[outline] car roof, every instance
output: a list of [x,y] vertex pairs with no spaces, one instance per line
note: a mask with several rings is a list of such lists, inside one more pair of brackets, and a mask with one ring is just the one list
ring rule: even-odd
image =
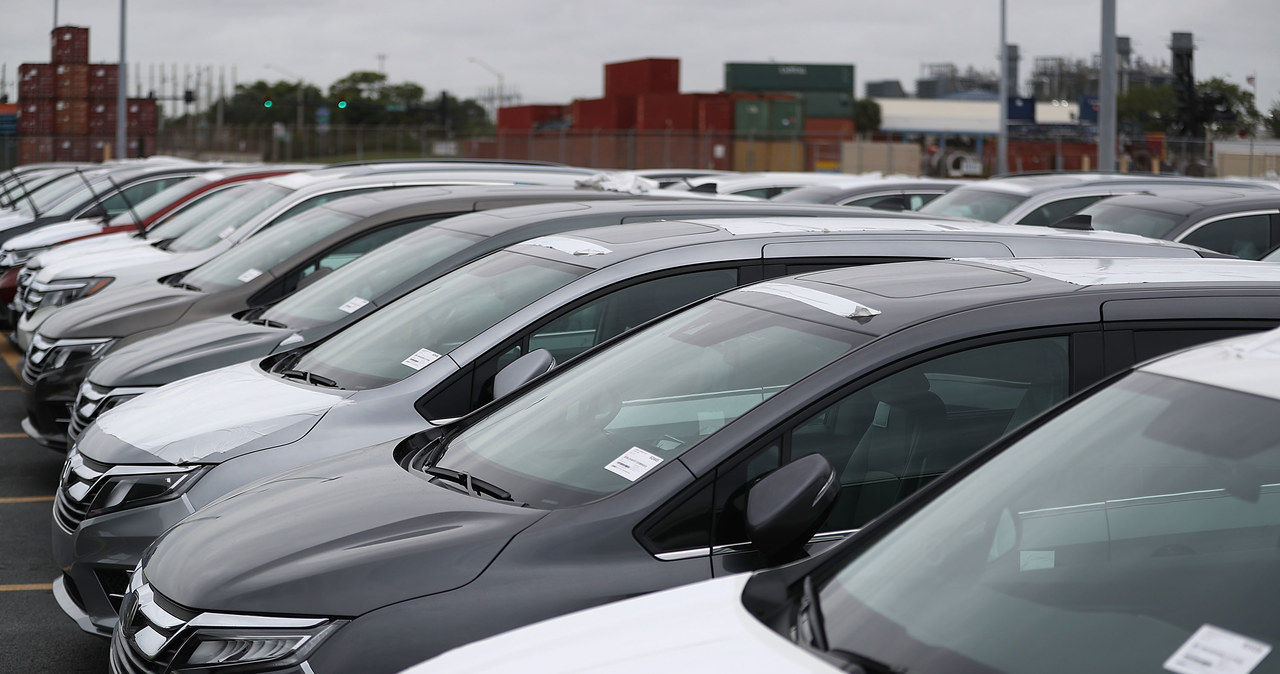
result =
[[1280,207],[1280,190],[1273,194],[1255,190],[1206,187],[1179,187],[1168,186],[1144,189],[1142,193],[1116,196],[1097,203],[1097,207],[1120,206],[1179,216],[1187,216],[1203,210],[1224,208],[1235,209],[1270,208]]
[[1051,173],[1049,174],[1023,175],[991,178],[959,189],[989,190],[1029,196],[1060,190],[1122,184],[1130,185],[1139,184],[1189,186],[1213,186],[1254,190],[1259,189],[1275,189],[1275,186],[1257,182],[1152,174],[1070,173]]
[[948,190],[974,182],[967,180],[954,180],[931,178],[916,178],[904,176],[892,176],[877,180],[870,180],[846,183],[811,185],[800,187],[780,195],[774,199],[794,200],[804,196],[831,198],[843,198],[855,196],[860,194],[890,190],[905,190],[925,188],[930,189],[942,188]]
[[1273,399],[1280,399],[1280,377],[1276,376],[1280,369],[1280,328],[1270,331],[1239,337],[1196,347],[1160,358],[1138,367],[1139,370]]

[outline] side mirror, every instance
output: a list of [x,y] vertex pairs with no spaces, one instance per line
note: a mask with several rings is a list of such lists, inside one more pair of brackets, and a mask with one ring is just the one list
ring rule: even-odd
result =
[[747,494],[746,525],[749,538],[768,563],[775,565],[785,563],[803,557],[803,547],[816,532],[834,505],[840,490],[835,472],[829,461],[821,454],[811,454],[783,466],[768,474],[753,486]]
[[1050,227],[1064,229],[1092,231],[1092,216],[1090,215],[1077,213],[1051,224]]
[[550,371],[555,366],[555,360],[547,349],[537,349],[517,359],[498,372],[495,378],[493,388],[494,400],[499,399],[507,395],[524,384]]

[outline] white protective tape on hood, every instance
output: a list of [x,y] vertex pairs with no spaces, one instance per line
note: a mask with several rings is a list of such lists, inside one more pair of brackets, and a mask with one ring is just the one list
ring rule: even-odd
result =
[[658,182],[637,175],[624,172],[603,172],[575,181],[576,187],[581,188],[641,195],[657,189],[661,186]]
[[343,396],[293,386],[257,373],[255,364],[241,364],[182,379],[138,397],[127,404],[107,411],[96,422],[101,431],[170,462],[193,461],[234,448],[307,419],[317,419],[331,408],[344,402]]
[[835,315],[850,318],[868,318],[880,314],[880,311],[852,300],[809,288],[785,283],[773,282],[765,282],[739,289],[742,291],[768,294],[794,300]]

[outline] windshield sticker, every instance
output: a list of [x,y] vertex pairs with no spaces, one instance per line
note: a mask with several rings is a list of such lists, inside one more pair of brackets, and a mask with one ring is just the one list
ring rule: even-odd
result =
[[661,463],[664,459],[637,447],[633,447],[604,467],[605,469],[633,482],[641,477]]
[[341,311],[350,314],[369,304],[369,300],[358,297],[353,297],[337,308]]
[[1205,623],[1162,665],[1166,670],[1180,674],[1248,674],[1270,653],[1271,645]]
[[221,231],[218,235],[220,239],[226,239],[232,235],[235,231],[235,227],[229,226]]
[[419,350],[404,360],[403,359],[402,364],[416,371],[441,358],[441,355],[434,352],[428,349],[424,348]]
[[1051,569],[1055,568],[1055,550],[1025,550],[1020,552],[1020,571],[1027,571]]
[[739,289],[745,292],[752,292],[769,294],[794,300],[806,304],[823,311],[847,318],[868,318],[881,314],[879,310],[868,307],[857,302],[828,293],[786,283],[766,282]]
[[611,250],[602,246],[575,238],[562,236],[545,236],[526,242],[527,244],[556,250],[575,256],[588,256],[610,254]]
[[262,271],[255,269],[248,269],[236,278],[239,282],[246,283],[252,281],[263,274]]

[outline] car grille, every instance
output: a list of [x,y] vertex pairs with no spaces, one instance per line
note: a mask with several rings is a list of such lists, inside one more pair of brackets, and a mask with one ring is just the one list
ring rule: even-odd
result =
[[167,671],[185,640],[184,629],[198,613],[181,607],[154,593],[148,585],[143,585],[136,591],[127,595],[122,606],[120,619],[113,635],[110,656],[110,663],[112,674],[159,674]]
[[18,285],[13,303],[15,307],[20,313],[29,310],[28,296],[31,291],[31,286],[36,272],[28,268],[24,268],[18,275]]
[[28,384],[33,385],[46,368],[49,355],[53,345],[38,334],[33,337],[32,342],[26,353],[22,373],[23,380]]
[[73,532],[84,519],[92,502],[101,488],[101,480],[110,466],[86,458],[77,452],[69,458],[57,492],[55,496],[54,519],[66,532]]
[[[69,438],[74,442],[101,412],[101,404],[110,392],[110,388],[98,386],[86,381],[80,387],[75,403],[72,407],[72,414],[68,431]],[[87,406],[92,406],[89,412],[84,411]]]

